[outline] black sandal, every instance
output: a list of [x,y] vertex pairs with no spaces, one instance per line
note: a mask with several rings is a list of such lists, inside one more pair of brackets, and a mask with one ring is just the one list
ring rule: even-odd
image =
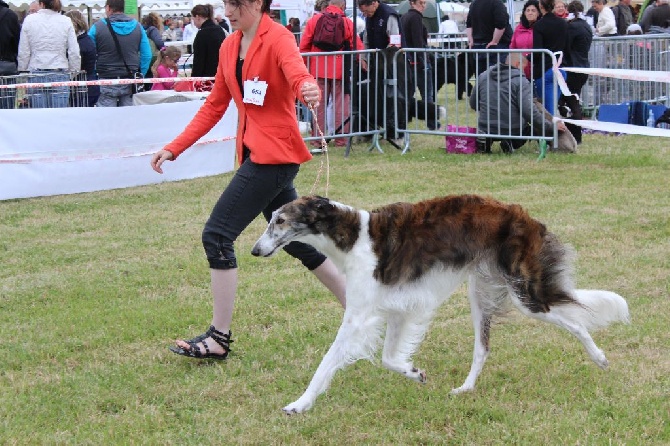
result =
[[[207,332],[192,339],[184,341],[191,347],[187,350],[177,346],[170,346],[169,350],[176,354],[193,358],[202,359],[208,359],[225,360],[231,351],[229,345],[230,343],[234,342],[231,338],[232,334],[231,330],[226,334],[220,331],[216,330],[214,326],[210,326]],[[208,345],[205,340],[210,337],[224,349],[224,354],[219,354],[211,353]],[[200,348],[198,347],[197,343],[202,343],[206,353],[202,353]]]

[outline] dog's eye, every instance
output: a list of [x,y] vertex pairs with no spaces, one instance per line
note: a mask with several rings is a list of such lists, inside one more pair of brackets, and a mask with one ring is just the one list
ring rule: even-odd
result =
[[280,216],[278,219],[277,217],[276,224],[282,224],[286,221],[282,218]]

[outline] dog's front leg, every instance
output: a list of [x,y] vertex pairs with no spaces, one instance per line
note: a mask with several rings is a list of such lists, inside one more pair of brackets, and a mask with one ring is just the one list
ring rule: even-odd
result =
[[338,370],[359,359],[372,356],[380,339],[379,328],[383,321],[380,317],[370,317],[357,310],[358,314],[353,315],[354,311],[348,306],[344,316],[344,321],[339,330],[335,340],[322,360],[307,389],[299,399],[283,408],[287,414],[301,413],[310,409],[319,395],[328,389],[334,375]]

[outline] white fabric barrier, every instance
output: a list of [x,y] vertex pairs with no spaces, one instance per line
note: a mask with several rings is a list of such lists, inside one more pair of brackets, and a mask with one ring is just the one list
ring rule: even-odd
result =
[[639,135],[663,137],[670,138],[670,129],[650,127],[636,125],[616,123],[604,121],[586,120],[576,120],[564,118],[559,118],[564,122],[576,125],[585,128],[612,133],[618,133]]
[[86,192],[143,185],[194,178],[228,172],[234,169],[237,110],[232,103],[222,120],[206,135],[174,162],[168,162],[163,165],[164,175],[157,174],[150,167],[150,156],[180,133],[202,104],[199,100],[154,105],[114,108],[97,107],[93,108],[37,109],[0,110],[0,200]]
[[203,102],[211,92],[179,92],[172,90],[152,90],[133,94],[133,105],[154,105],[164,103],[182,102],[191,101],[199,101]]

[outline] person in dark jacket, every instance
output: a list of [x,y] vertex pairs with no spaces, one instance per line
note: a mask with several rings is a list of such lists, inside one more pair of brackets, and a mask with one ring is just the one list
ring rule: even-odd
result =
[[[566,20],[558,17],[552,12],[554,7],[554,0],[540,0],[539,3],[542,17],[535,25],[533,29],[533,49],[546,49],[552,52],[565,51],[567,40],[567,33],[568,25]],[[534,83],[537,95],[547,111],[553,115],[558,97],[554,92],[554,81],[553,60],[549,55],[543,56],[536,54],[532,66]]]
[[[7,76],[17,74],[17,59],[20,31],[20,27],[17,14],[9,9],[9,5],[1,0],[0,1],[0,76]],[[6,89],[0,91],[0,109],[14,109],[16,94],[16,89]],[[7,78],[6,83],[15,83],[15,78]]]
[[[425,10],[427,0],[409,0],[410,8],[406,13],[402,15],[400,21],[403,32],[402,36],[403,40],[402,45],[403,48],[414,48],[423,49],[427,47],[428,32],[423,22],[423,11]],[[432,69],[429,57],[426,53],[409,53],[408,58],[412,76],[424,102],[434,103],[434,91]],[[439,123],[435,122],[427,122],[427,126],[429,130],[434,130],[439,127]],[[410,94],[414,94],[415,90],[414,85],[410,89]]]
[[400,17],[396,10],[389,6],[377,0],[359,0],[358,5],[360,10],[366,18],[365,22],[366,26],[363,38],[364,45],[369,49],[384,49],[392,45],[391,36],[400,37],[401,33]]
[[[591,27],[584,18],[584,7],[580,0],[573,0],[568,6],[568,11],[573,17],[568,23],[567,42],[563,61],[565,67],[577,67],[586,68],[590,67],[589,59],[588,57],[593,38],[593,35]],[[577,120],[582,118],[582,109],[579,100],[582,88],[585,84],[588,78],[588,74],[568,72],[567,76],[566,83],[573,96],[562,96],[559,101],[559,104],[564,104],[570,110],[571,118]],[[571,124],[565,124],[579,145],[582,140],[582,128]]]
[[[88,28],[87,22],[82,13],[77,10],[70,10],[65,15],[71,19],[77,36],[81,58],[81,69],[86,72],[86,80],[89,81],[98,79],[96,68],[97,56],[97,51],[96,46],[90,36],[87,34]],[[70,96],[70,101],[72,106],[79,107],[87,106],[92,107],[97,103],[100,93],[100,87],[96,85],[87,86],[88,92],[88,100],[82,104],[78,97],[74,96]]]
[[213,21],[213,9],[212,5],[207,4],[205,5],[197,5],[191,10],[193,24],[199,29],[193,42],[193,62],[191,76],[196,77],[211,77],[215,76],[218,64],[219,56],[219,49],[225,37],[225,33],[223,29]]

